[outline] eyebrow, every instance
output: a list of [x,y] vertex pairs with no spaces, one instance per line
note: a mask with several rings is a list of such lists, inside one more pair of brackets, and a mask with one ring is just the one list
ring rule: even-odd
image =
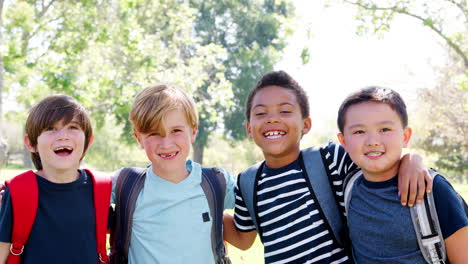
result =
[[[390,125],[395,123],[393,122],[388,120],[385,120],[380,122],[376,123],[379,125]],[[361,123],[357,123],[357,124],[352,125],[347,128],[349,129],[353,129],[358,127],[362,127],[365,125]]]
[[[284,102],[277,104],[280,106],[289,105],[293,107],[294,107],[294,104],[293,104],[289,102]],[[268,107],[264,104],[259,104],[255,105],[251,108],[254,109],[258,107]]]

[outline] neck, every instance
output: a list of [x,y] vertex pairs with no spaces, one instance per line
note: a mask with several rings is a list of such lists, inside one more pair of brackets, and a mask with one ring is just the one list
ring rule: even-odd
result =
[[152,170],[155,175],[167,181],[174,183],[178,183],[182,181],[188,177],[189,175],[189,171],[185,168],[185,164],[184,167],[180,169],[172,170],[168,171],[162,170],[157,169],[155,166],[152,166]]
[[395,165],[390,168],[386,170],[375,172],[362,169],[363,175],[367,181],[376,182],[381,182],[386,181],[392,178],[397,174],[399,170],[399,166],[400,162],[398,161]]
[[43,170],[40,170],[35,173],[51,182],[56,183],[69,183],[77,180],[79,176],[79,173],[78,168],[69,169],[65,170],[60,170],[47,168],[43,168]]
[[266,165],[270,168],[280,168],[292,163],[293,162],[299,157],[300,153],[300,149],[297,149],[297,151],[293,151],[287,154],[288,155],[278,156],[270,155],[266,156],[265,154],[265,161]]

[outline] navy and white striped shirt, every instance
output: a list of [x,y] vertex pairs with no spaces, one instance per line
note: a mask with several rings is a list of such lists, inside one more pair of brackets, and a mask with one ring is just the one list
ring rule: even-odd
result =
[[[312,196],[300,164],[299,159],[288,165],[280,168],[270,168],[264,166],[259,180],[257,184],[257,199],[258,217],[260,228],[259,232],[264,244],[265,263],[350,263],[349,258],[344,250],[334,241],[333,236],[327,228],[325,223]],[[330,143],[321,149],[322,157],[338,201],[343,207],[342,183],[347,172],[355,166],[340,146]],[[244,202],[238,185],[236,187],[236,196],[235,219],[236,228],[240,231],[247,232],[255,230],[253,222]]]

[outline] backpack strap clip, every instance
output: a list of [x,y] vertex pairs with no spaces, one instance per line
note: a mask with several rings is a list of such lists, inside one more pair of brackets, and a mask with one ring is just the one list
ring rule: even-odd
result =
[[24,249],[24,245],[17,243],[11,243],[10,248],[10,253],[15,256],[18,256],[22,254]]

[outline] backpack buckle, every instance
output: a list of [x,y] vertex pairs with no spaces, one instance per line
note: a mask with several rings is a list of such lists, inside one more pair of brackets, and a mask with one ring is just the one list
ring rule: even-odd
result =
[[21,245],[21,249],[18,245],[15,245],[15,243],[12,243],[10,246],[10,253],[15,256],[18,256],[22,254],[24,249],[24,245]]
[[100,263],[108,263],[109,259],[108,255],[106,253],[103,257],[100,252],[98,255]]

